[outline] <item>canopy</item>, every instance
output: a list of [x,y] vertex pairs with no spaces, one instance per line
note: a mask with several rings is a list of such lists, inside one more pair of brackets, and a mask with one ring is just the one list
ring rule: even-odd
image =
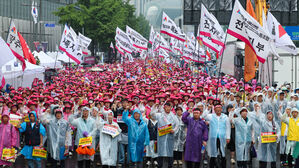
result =
[[38,52],[40,53],[35,53],[35,57],[36,55],[40,61],[40,66],[42,66],[46,68],[62,68],[61,62],[58,61],[57,60],[55,65],[55,59],[54,59],[42,51]]
[[16,88],[20,86],[25,87],[31,87],[32,81],[33,83],[34,78],[37,78],[41,80],[44,80],[44,76],[45,68],[37,65],[32,64],[27,61],[25,61],[26,63],[26,68],[24,72],[22,70],[22,66],[15,60],[17,59],[14,59],[3,65],[2,70],[6,83],[7,84],[9,84]]

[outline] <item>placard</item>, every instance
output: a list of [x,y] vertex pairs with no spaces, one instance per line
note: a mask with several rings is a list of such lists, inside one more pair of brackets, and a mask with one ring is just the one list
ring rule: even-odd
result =
[[275,133],[271,132],[262,132],[261,135],[261,139],[262,143],[271,143],[276,142],[277,137]]
[[47,158],[47,150],[46,152],[45,148],[37,146],[35,146],[34,148],[33,146],[32,156],[35,157],[43,158]]
[[102,129],[103,134],[104,133],[112,136],[112,138],[117,137],[115,136],[119,135],[118,127],[113,125],[107,124],[105,124]]
[[172,129],[172,124],[169,124],[158,128],[159,137],[160,136],[162,136],[170,133]]
[[86,147],[88,147],[92,145],[92,137],[90,136],[88,137],[80,138],[79,141],[79,146]]
[[10,118],[9,122],[14,126],[16,127],[20,122],[20,121],[22,117],[19,116],[14,114],[10,114],[9,118]]
[[10,162],[15,162],[16,157],[16,153],[15,148],[3,148],[2,153],[1,160],[2,160]]

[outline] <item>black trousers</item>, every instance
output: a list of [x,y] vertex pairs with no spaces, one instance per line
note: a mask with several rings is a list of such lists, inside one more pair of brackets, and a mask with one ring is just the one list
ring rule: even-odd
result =
[[168,168],[172,168],[173,166],[173,157],[158,157],[158,168],[163,168],[163,165],[168,163]]
[[200,168],[200,162],[196,162],[186,161],[186,168]]
[[[81,160],[83,161],[78,161],[78,168],[90,168],[91,166],[91,160]],[[84,167],[84,165],[85,165],[85,166]]]
[[238,168],[247,168],[247,161],[237,161],[237,164]]
[[220,147],[220,140],[221,139],[217,138],[217,150],[221,151],[220,152],[220,162],[222,162],[218,164],[217,162],[217,158],[215,157],[211,157],[210,160],[210,168],[215,168],[219,165],[220,167],[218,168],[226,168],[226,161],[225,157],[222,157],[222,153]]
[[[266,168],[267,167],[267,163],[269,162],[265,162],[261,161],[259,163],[259,167],[262,168]],[[271,168],[276,168],[276,162],[270,162],[271,164]]]

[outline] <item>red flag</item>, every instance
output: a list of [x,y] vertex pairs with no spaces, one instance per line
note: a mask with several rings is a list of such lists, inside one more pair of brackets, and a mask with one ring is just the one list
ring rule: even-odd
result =
[[211,55],[206,49],[206,55],[207,55],[209,59],[208,58],[209,62],[211,59]]
[[22,48],[24,56],[24,58],[28,61],[33,64],[36,64],[36,61],[29,48],[26,42],[20,33],[18,31],[18,34]]

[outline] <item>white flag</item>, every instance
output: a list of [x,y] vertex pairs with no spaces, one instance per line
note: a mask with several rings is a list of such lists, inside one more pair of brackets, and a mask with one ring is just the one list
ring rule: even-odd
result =
[[275,45],[277,48],[281,48],[295,55],[298,53],[297,49],[290,37],[286,32],[284,29],[274,16],[269,12],[268,11],[267,23],[268,29],[270,34],[274,40],[275,44]]
[[153,28],[153,26],[151,26],[150,34],[149,39],[149,43],[152,44],[153,44],[153,43],[156,33]]
[[82,56],[82,51],[78,44],[78,39],[76,33],[72,30],[74,29],[70,28],[66,25],[65,26],[62,36],[60,44],[59,49],[63,51],[74,61],[78,64],[80,64],[82,61],[83,63]]
[[159,51],[159,57],[164,59],[166,63],[169,63],[170,61],[170,57],[166,50],[165,50],[162,48],[160,48]]
[[148,43],[148,40],[146,39],[136,31],[128,26],[126,26],[126,33],[129,38],[130,38],[131,42],[133,45],[135,47],[142,50],[147,50],[148,46],[147,47]]
[[18,34],[17,28],[16,27],[13,21],[12,20],[10,27],[8,36],[7,40],[7,44],[10,48],[15,57],[19,60],[22,65],[22,70],[24,71],[26,67],[26,65],[22,48]]
[[37,2],[34,2],[33,0],[32,5],[31,13],[35,24],[37,24],[38,13],[37,6]]
[[166,52],[171,52],[172,51],[169,44],[168,43],[163,37],[164,36],[160,36],[160,43],[159,48],[163,48],[163,49],[168,51]]
[[0,61],[0,68],[8,62],[15,58],[15,57],[11,50],[2,38],[1,36],[0,39],[0,56],[1,54]]
[[241,5],[238,0],[236,0],[227,32],[229,34],[243,41],[253,49],[257,56],[257,58],[260,62],[264,63],[267,57],[270,53],[276,54],[276,52],[272,50],[271,44],[273,46],[273,42],[269,35],[268,30],[266,30],[249,14],[245,11]]
[[126,52],[130,54],[133,52],[133,48],[129,38],[126,33],[119,28],[117,26],[116,30],[116,34],[115,39],[118,43],[121,48]]
[[116,41],[115,46],[115,47],[119,53],[123,56],[125,55],[125,51],[121,48],[118,41]]
[[194,47],[190,39],[190,38],[187,37],[185,42],[184,43],[184,44],[182,52],[183,53],[182,58],[184,58],[184,59],[188,60],[192,59],[195,48],[195,45]]
[[161,38],[160,40],[161,35],[157,32],[156,31],[155,35],[152,46],[153,51],[157,51],[159,49],[160,45]]
[[88,52],[88,47],[90,44],[92,40],[89,38],[83,35],[79,32],[78,38],[79,46],[81,47],[82,51],[82,52],[84,55],[88,55],[87,50]]
[[163,12],[162,21],[161,29],[160,32],[164,34],[166,34],[181,41],[185,41],[185,35],[181,33],[180,28],[176,26],[175,22],[166,15],[167,14]]
[[224,46],[225,40],[225,33],[222,28],[215,16],[208,11],[202,3],[201,6],[201,12],[200,29],[200,33],[201,35],[211,37],[211,41],[221,46]]

